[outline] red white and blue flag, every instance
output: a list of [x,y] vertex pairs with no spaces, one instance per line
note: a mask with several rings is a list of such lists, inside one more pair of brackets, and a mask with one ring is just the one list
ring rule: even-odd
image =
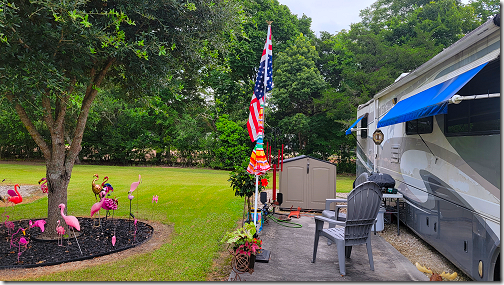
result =
[[259,136],[263,134],[263,125],[259,123],[259,110],[264,106],[265,98],[264,100],[265,92],[272,91],[272,51],[271,30],[271,26],[268,25],[267,39],[263,51],[253,93],[251,102],[249,107],[250,111],[247,127],[251,140],[256,141]]

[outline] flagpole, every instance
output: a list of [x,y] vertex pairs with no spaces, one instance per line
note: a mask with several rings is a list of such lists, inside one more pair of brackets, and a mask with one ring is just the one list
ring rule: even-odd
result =
[[247,127],[251,140],[256,142],[256,146],[253,151],[251,157],[250,162],[247,168],[247,172],[256,176],[254,212],[253,222],[257,229],[258,218],[257,213],[259,190],[259,176],[266,173],[270,168],[263,149],[264,127],[264,109],[266,93],[272,89],[272,77],[271,75],[272,69],[270,57],[272,57],[271,28],[272,21],[267,21],[268,25],[268,31],[264,49],[262,55],[259,69],[250,106],[250,112],[249,119],[247,123]]
[[[268,74],[268,63],[269,59],[267,51],[266,53],[265,60],[264,81],[264,91],[265,89],[264,98],[264,105],[260,107],[262,107],[266,106],[265,105],[267,92],[266,93],[267,88]],[[255,196],[254,217],[254,224],[257,228],[257,222],[258,192],[259,175],[257,173],[256,176],[256,181]],[[270,27],[273,21],[266,21],[268,25],[268,30],[266,42],[268,42],[269,38],[270,37],[271,37],[270,31],[271,27]],[[265,117],[264,110],[263,108],[262,120],[263,118],[263,139],[264,137]],[[266,46],[266,49],[270,48]]]
[[258,179],[259,175],[256,174],[256,179],[255,198],[254,213],[253,222],[254,220],[254,225],[257,226],[257,209],[258,205],[257,201],[258,191]]

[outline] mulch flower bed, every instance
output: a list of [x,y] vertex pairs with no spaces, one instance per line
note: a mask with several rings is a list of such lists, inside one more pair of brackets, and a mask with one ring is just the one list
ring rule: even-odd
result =
[[[62,246],[58,245],[58,240],[45,240],[37,238],[42,231],[37,227],[29,228],[29,220],[12,221],[15,223],[14,233],[20,228],[26,229],[24,236],[21,230],[13,237],[14,245],[11,247],[11,238],[4,223],[0,224],[0,269],[22,267],[31,267],[53,265],[62,263],[88,259],[124,250],[141,244],[150,239],[153,234],[153,228],[148,224],[138,221],[136,225],[136,234],[134,224],[132,219],[121,219],[101,218],[101,226],[95,227],[94,224],[98,224],[98,219],[78,217],[81,229],[80,233],[74,230],[77,236],[78,245],[72,231],[67,231],[68,237],[64,238]],[[25,248],[22,244],[20,248],[18,241],[23,236],[28,242]],[[116,238],[115,246],[112,245],[112,238],[115,234]],[[52,230],[56,230],[45,227],[45,231]],[[18,260],[19,249],[21,249],[21,253]]]

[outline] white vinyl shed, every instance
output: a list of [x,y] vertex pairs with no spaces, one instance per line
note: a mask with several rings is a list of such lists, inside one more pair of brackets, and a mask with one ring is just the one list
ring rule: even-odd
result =
[[336,165],[330,162],[304,155],[284,160],[283,172],[280,172],[279,188],[279,192],[283,194],[283,199],[282,208],[288,209],[292,206],[294,210],[301,206],[302,209],[321,210],[325,209],[325,200],[331,198],[336,198]]

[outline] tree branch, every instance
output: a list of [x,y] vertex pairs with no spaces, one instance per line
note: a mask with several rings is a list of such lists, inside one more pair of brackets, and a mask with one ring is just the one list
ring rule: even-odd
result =
[[61,126],[63,126],[67,108],[68,108],[68,100],[75,87],[76,79],[74,76],[71,82],[70,86],[66,94],[63,95],[61,99],[57,99],[62,103],[57,104],[60,106],[56,109],[57,113],[55,124],[58,128]]
[[66,159],[66,163],[68,166],[73,164],[78,154],[81,149],[81,144],[88,116],[92,103],[97,95],[98,89],[110,68],[116,60],[116,58],[109,58],[105,66],[99,73],[95,75],[97,69],[92,68],[91,72],[92,80],[88,85],[86,89],[86,93],[83,100],[80,113],[78,118],[73,140],[70,147],[69,154]]
[[51,135],[52,137],[54,133],[54,121],[52,116],[51,105],[49,95],[50,91],[46,89],[46,92],[42,99],[42,106],[44,110],[44,114],[43,117]]
[[36,129],[36,128],[32,122],[29,118],[24,108],[18,102],[14,102],[14,97],[10,94],[5,95],[9,101],[14,104],[15,109],[20,119],[25,126],[30,135],[36,143],[40,148],[46,160],[46,161],[51,159],[51,153],[49,148],[43,138],[40,134]]

